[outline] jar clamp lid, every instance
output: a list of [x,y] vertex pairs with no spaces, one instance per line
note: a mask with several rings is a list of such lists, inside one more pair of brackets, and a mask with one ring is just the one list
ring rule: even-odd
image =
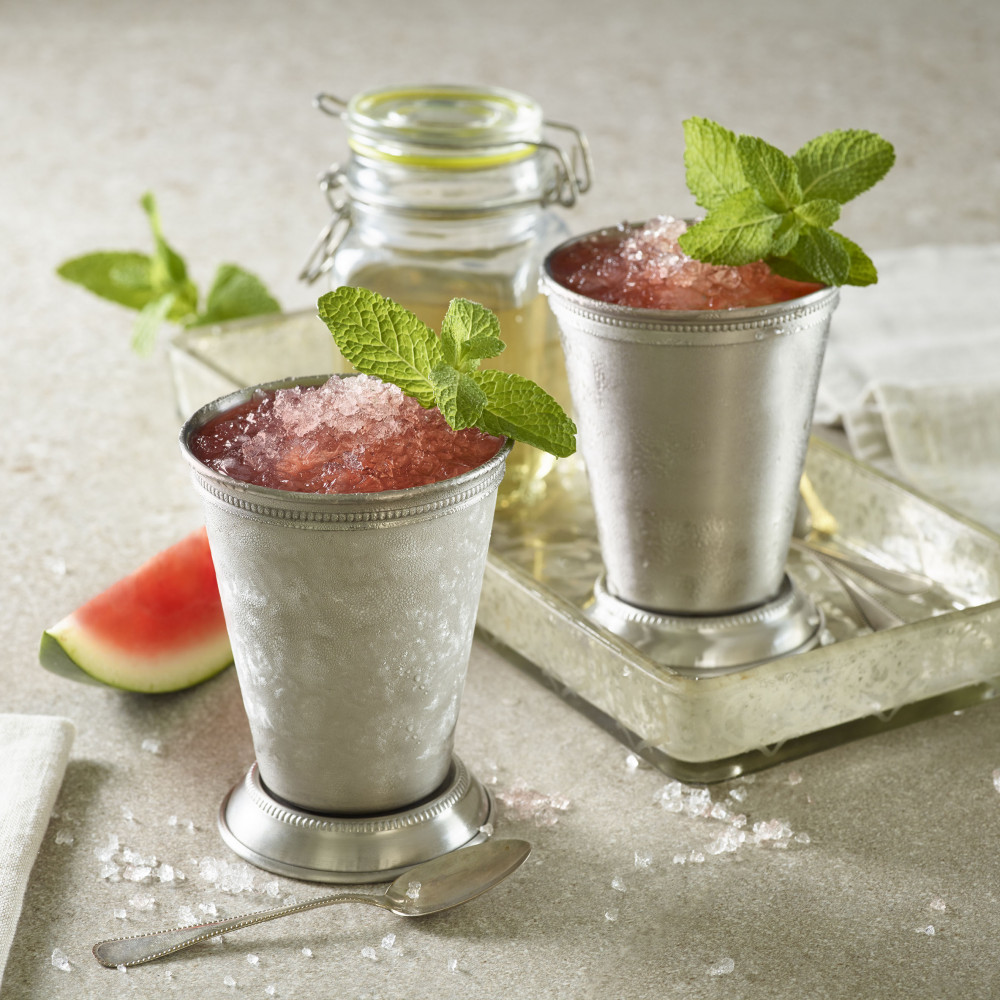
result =
[[[345,122],[352,159],[345,167],[335,163],[320,176],[320,183],[334,214],[322,231],[299,277],[310,282],[332,267],[334,253],[350,228],[350,192],[352,168],[364,162],[370,170],[353,170],[354,178],[397,172],[432,175],[443,183],[474,173],[523,171],[499,200],[491,200],[488,205],[528,203],[569,207],[591,186],[592,167],[587,138],[574,126],[543,119],[541,107],[529,97],[505,89],[454,85],[425,85],[383,88],[364,92],[347,101],[323,92],[313,102],[322,111]],[[570,135],[568,149],[546,139],[548,130],[561,131]]]

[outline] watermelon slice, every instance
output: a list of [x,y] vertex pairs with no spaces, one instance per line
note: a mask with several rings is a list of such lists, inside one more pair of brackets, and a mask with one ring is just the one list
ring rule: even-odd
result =
[[39,654],[41,665],[67,678],[141,692],[168,692],[188,687],[214,676],[233,661],[205,528],[200,529],[163,551],[43,633]]

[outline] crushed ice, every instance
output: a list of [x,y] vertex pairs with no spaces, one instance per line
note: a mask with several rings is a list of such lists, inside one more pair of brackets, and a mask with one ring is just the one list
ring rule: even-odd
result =
[[714,801],[708,788],[697,786],[688,786],[673,779],[655,793],[653,801],[666,811],[701,819],[717,821],[725,825],[701,848],[673,855],[673,864],[703,863],[706,854],[713,856],[737,852],[744,844],[773,849],[787,849],[792,844],[809,844],[811,839],[806,832],[794,832],[788,823],[778,818],[754,822],[748,827],[748,818],[744,812],[736,812],[732,804],[741,804],[746,798],[746,789],[738,786],[728,790],[725,801]]
[[735,962],[731,957],[727,957],[714,964],[709,969],[709,975],[714,976],[727,975],[733,972],[735,968]]
[[509,788],[496,791],[496,798],[504,807],[506,819],[517,821],[532,820],[536,826],[553,826],[558,823],[560,814],[566,812],[570,806],[570,800],[562,796],[545,794],[530,788],[522,781],[516,781]]
[[72,965],[66,954],[60,948],[55,948],[51,955],[51,965],[58,970],[67,972],[72,970]]

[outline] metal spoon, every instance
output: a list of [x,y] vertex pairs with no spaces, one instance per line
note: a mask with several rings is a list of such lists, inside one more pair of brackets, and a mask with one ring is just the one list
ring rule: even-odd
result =
[[295,913],[343,902],[361,902],[385,908],[400,916],[410,917],[421,916],[459,905],[489,890],[517,869],[529,855],[531,846],[527,841],[514,839],[500,839],[461,849],[416,866],[400,875],[383,893],[339,893],[292,905],[253,912],[209,923],[98,942],[92,951],[101,964],[111,968],[132,966],[152,961],[214,936]]
[[791,547],[843,565],[876,584],[901,595],[912,596],[924,593],[933,587],[933,581],[926,577],[913,571],[895,570],[853,554],[847,554],[831,547],[812,536],[811,515],[807,506],[800,495],[795,521]]

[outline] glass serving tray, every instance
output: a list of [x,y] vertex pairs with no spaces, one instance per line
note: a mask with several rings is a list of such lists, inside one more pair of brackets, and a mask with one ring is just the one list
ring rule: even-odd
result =
[[[935,581],[933,590],[919,598],[903,598],[872,588],[907,624],[876,633],[860,626],[845,591],[812,559],[790,552],[787,570],[822,608],[826,623],[820,648],[721,676],[694,678],[655,664],[621,639],[588,621],[585,612],[601,563],[585,474],[578,458],[558,461],[531,502],[519,502],[517,494],[500,496],[478,618],[479,634],[505,651],[511,659],[607,729],[635,753],[681,781],[716,781],[871,733],[993,697],[1000,686],[1000,536],[936,504],[824,442],[812,440],[806,470],[821,502],[838,521],[832,544],[895,568],[916,570]],[[178,412],[183,419],[205,403],[238,388],[283,377],[350,370],[314,310],[261,316],[177,333],[168,346]]]
[[1000,537],[904,487],[816,437],[810,443],[806,470],[819,499],[838,523],[831,545],[893,568],[915,570],[935,582],[930,591],[917,597],[901,597],[872,584],[869,588],[906,623],[877,633],[861,625],[845,591],[814,558],[791,551],[786,569],[822,609],[826,621],[819,648],[724,675],[696,678],[659,665],[585,616],[593,585],[602,568],[585,474],[576,458],[557,463],[545,499],[528,507],[498,509],[478,619],[481,633],[510,653],[521,666],[620,739],[631,750],[676,779],[714,782],[862,736],[993,697],[1000,683]]

